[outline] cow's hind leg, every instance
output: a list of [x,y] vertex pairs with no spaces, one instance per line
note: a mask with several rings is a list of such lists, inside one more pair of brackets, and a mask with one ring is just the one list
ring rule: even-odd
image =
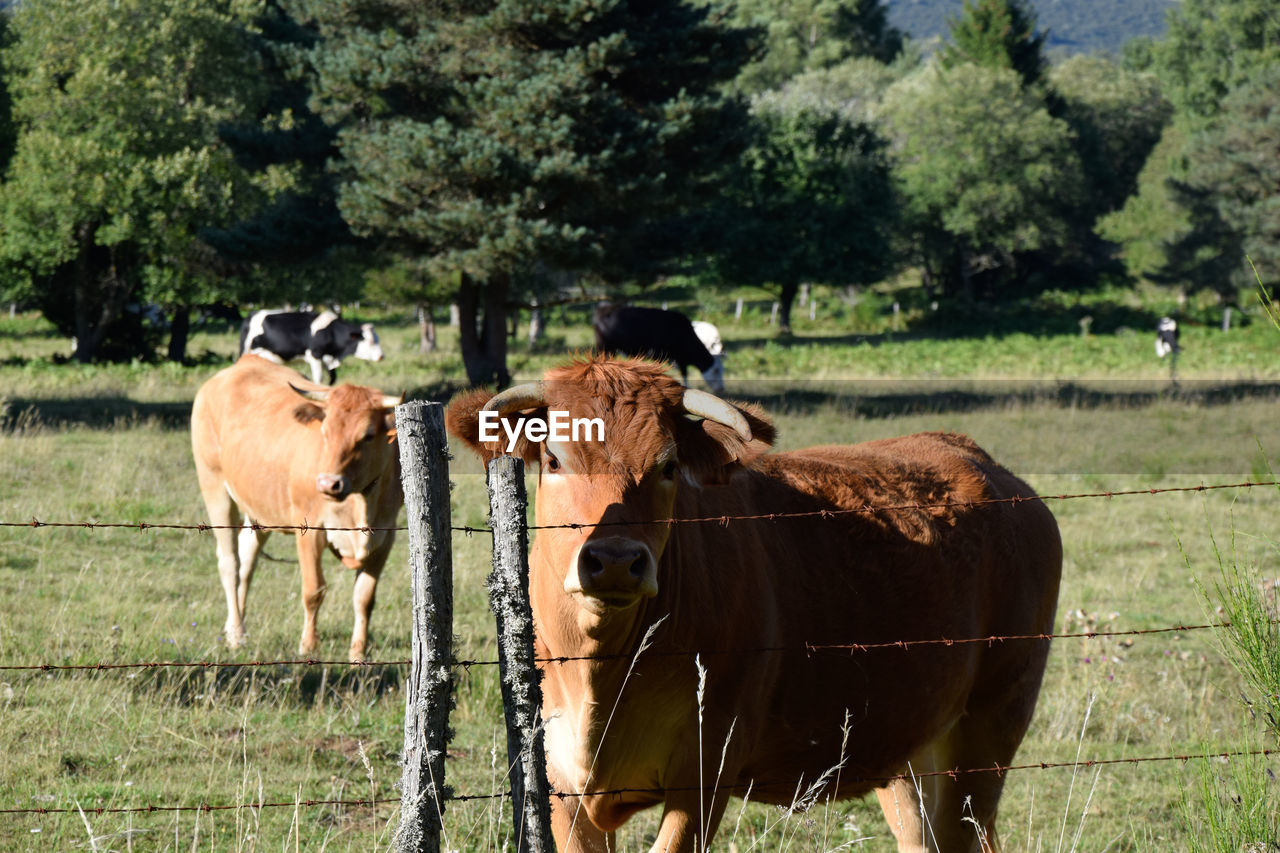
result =
[[323,529],[312,529],[298,532],[296,538],[301,577],[304,624],[298,651],[305,655],[314,651],[318,645],[317,630],[317,615],[324,598],[326,589],[321,566],[321,559],[326,547],[327,540]]
[[247,594],[251,583],[261,549],[271,532],[266,530],[255,530],[252,526],[253,520],[246,517],[238,535],[239,574],[237,591],[240,614],[243,620],[246,610]]
[[224,629],[224,636],[229,647],[236,648],[244,644],[244,635],[242,601],[238,595],[239,575],[239,563],[236,535],[242,520],[240,511],[223,484],[201,469],[201,489],[215,540],[219,574],[227,603],[227,617]]

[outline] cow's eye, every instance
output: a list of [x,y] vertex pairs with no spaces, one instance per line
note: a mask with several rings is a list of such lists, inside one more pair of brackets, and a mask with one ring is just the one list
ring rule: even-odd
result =
[[546,458],[544,463],[548,471],[552,473],[559,472],[561,469],[561,464],[556,456],[549,451],[545,451]]
[[665,464],[662,470],[662,477],[666,480],[672,480],[676,473],[678,466],[676,461],[672,460]]

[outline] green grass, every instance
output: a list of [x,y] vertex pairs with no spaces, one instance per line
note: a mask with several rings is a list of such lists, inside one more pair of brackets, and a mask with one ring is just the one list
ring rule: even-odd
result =
[[[131,806],[397,797],[405,670],[390,665],[354,674],[344,667],[0,672],[0,808],[84,808],[80,815],[6,815],[0,826],[2,850],[90,849],[90,831],[102,850],[388,849],[398,808],[291,807],[207,813],[99,815],[93,809]],[[721,322],[738,375],[729,392],[761,399],[779,423],[782,449],[943,428],[967,432],[1045,495],[1258,479],[1280,452],[1274,422],[1275,349],[1254,330],[1191,330],[1180,372],[1206,380],[1169,395],[1146,334],[897,339],[887,335],[861,344],[837,328],[797,329],[798,343],[772,344],[764,326],[737,327]],[[0,528],[0,664],[281,659],[293,656],[301,626],[297,571],[287,537],[274,535],[250,596],[247,648],[229,653],[219,638],[224,615],[211,538],[196,532]],[[83,367],[53,362],[59,343],[29,316],[0,327],[0,519],[203,522],[184,418],[196,388],[235,347],[231,335],[201,335],[192,343],[198,364]],[[1016,761],[1026,763],[1195,753],[1242,739],[1241,681],[1209,631],[1055,642],[1037,716]],[[1276,549],[1253,535],[1274,531],[1274,489],[1053,501],[1067,551],[1058,622],[1059,630],[1143,629],[1212,621],[1191,578],[1217,570],[1209,532],[1236,528],[1240,558],[1275,574]],[[999,827],[1009,850],[1071,849],[1084,851],[1177,850],[1190,846],[1184,800],[1197,778],[1189,765],[1177,761],[1083,770],[1057,769],[1010,772]],[[731,805],[715,849],[825,851],[846,844],[872,852],[894,849],[874,800],[827,805],[787,818],[771,807]],[[505,749],[495,667],[459,668],[448,781],[460,795],[501,792]],[[342,378],[438,398],[463,383],[447,328],[443,354],[420,356],[406,315],[378,318],[390,358],[380,366],[348,361]],[[454,540],[457,655],[478,661],[496,658],[483,581],[490,567],[486,537],[457,535]],[[400,539],[384,576],[372,622],[374,660],[408,658],[407,545]],[[448,806],[447,845],[454,850],[510,849],[509,810],[485,800]],[[321,653],[342,657],[350,630],[350,572],[327,561],[330,591],[320,619]],[[458,449],[453,472],[454,523],[483,525],[487,505],[478,462]],[[519,375],[529,376],[589,341],[586,326],[554,327],[548,349],[512,358]],[[623,849],[641,849],[656,827],[649,812],[627,824]],[[744,375],[828,380],[800,387],[742,381]]]

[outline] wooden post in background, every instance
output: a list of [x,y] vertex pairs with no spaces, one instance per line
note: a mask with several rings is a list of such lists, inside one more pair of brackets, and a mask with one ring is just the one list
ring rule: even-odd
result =
[[548,786],[541,712],[541,675],[534,662],[533,619],[528,595],[527,502],[523,461],[517,457],[501,456],[488,463],[491,526],[493,530],[493,570],[488,579],[490,601],[498,626],[499,665],[507,730],[508,775],[512,792],[516,843],[519,853],[554,853],[555,845],[551,830]]
[[412,594],[412,667],[406,686],[405,736],[402,757],[402,796],[400,821],[395,842],[396,853],[438,853],[445,799],[445,759],[450,732],[447,720],[452,706],[452,646],[453,620],[450,492],[443,404],[416,401],[396,406],[396,420],[409,539],[409,557]]

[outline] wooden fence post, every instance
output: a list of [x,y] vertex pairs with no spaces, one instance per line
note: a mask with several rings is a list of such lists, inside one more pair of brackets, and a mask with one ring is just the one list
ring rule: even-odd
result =
[[448,719],[452,703],[452,644],[453,622],[450,493],[448,470],[448,451],[442,404],[417,401],[396,406],[396,420],[409,539],[409,556],[412,591],[412,667],[406,686],[405,736],[402,758],[402,789],[401,816],[395,842],[396,853],[438,853],[445,800],[445,757],[450,734]]
[[507,733],[508,774],[512,792],[516,845],[520,853],[554,853],[555,846],[550,823],[549,795],[541,714],[541,675],[534,662],[533,622],[528,593],[529,570],[527,559],[527,500],[522,459],[504,455],[488,463],[488,481],[493,539],[493,570],[488,579],[490,601],[498,626],[499,663]]

